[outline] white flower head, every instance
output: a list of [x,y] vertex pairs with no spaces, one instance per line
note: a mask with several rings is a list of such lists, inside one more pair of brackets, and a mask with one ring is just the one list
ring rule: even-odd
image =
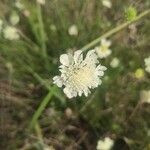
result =
[[19,39],[19,35],[16,28],[11,26],[6,26],[3,30],[4,39],[5,38],[9,40],[15,40]]
[[143,103],[150,103],[150,90],[144,90],[140,92],[140,98]]
[[108,137],[104,137],[106,138],[104,140],[100,140],[98,141],[96,149],[99,150],[111,150],[112,146],[113,148],[114,142],[114,141]]
[[77,96],[77,95],[81,96],[83,93],[86,97],[90,93],[90,89],[93,89],[97,87],[101,84],[101,81],[100,76],[101,78],[104,74],[105,69],[106,71],[106,67],[99,64],[100,65],[96,65],[99,63],[98,58],[95,52],[95,50],[89,50],[85,58],[83,58],[83,55],[81,50],[76,50],[78,51],[74,52],[74,56],[70,54],[62,54],[60,57],[60,63],[61,63],[59,71],[61,72],[61,75],[59,76],[55,76],[53,79],[55,84],[59,87],[65,86],[63,90],[65,94],[66,94],[68,98],[72,98]]
[[145,69],[149,74],[150,72],[150,55],[149,57],[144,59],[145,65]]
[[119,59],[115,57],[116,58],[113,58],[110,64],[111,67],[114,68],[118,67],[119,63],[120,63]]
[[112,6],[112,4],[110,0],[102,0],[103,7],[104,6],[108,8],[111,8]]
[[14,25],[18,24],[20,19],[18,14],[15,12],[14,12],[11,14],[9,19],[11,24]]
[[50,26],[50,30],[54,32],[57,30],[57,26],[56,28],[55,24],[51,24]]
[[111,44],[111,41],[104,39],[102,39],[101,42],[100,46],[96,47],[95,46],[95,50],[100,58],[105,58],[109,56],[112,52],[109,48]]
[[19,9],[19,10],[23,10],[24,9],[24,5],[23,4],[20,0],[16,0],[15,5],[15,7]]
[[38,3],[42,5],[45,5],[45,0],[36,0],[37,2]]
[[76,25],[71,25],[68,30],[69,35],[73,36],[77,36],[78,34],[78,29]]

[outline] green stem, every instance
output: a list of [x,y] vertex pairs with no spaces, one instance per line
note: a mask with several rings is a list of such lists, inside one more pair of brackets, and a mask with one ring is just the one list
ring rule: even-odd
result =
[[44,99],[42,101],[40,105],[36,111],[35,112],[30,123],[29,128],[29,129],[33,129],[35,126],[39,117],[40,117],[42,113],[51,99],[51,98],[53,94],[52,90],[53,91],[54,91],[55,87],[52,87],[52,88],[51,92],[50,90]]
[[42,54],[46,64],[47,70],[49,67],[49,66],[48,63],[49,65],[48,60],[48,56],[46,48],[46,37],[44,29],[43,19],[42,16],[41,5],[37,3],[37,14],[39,23],[40,31],[41,41],[40,42],[42,50]]
[[150,13],[150,9],[149,9],[145,11],[139,15],[134,19],[131,21],[126,22],[107,32],[101,36],[91,42],[83,47],[83,48],[80,49],[83,51],[85,51],[99,43],[101,40],[101,39],[109,37],[112,35],[125,28],[132,23],[137,21],[143,17],[149,14]]
[[[43,86],[46,87],[44,88],[50,91],[52,90],[51,86],[48,84],[50,83],[48,83],[39,75],[35,72],[33,70],[30,66],[25,66],[25,69],[32,74],[35,79]],[[65,101],[65,99],[63,95],[58,91],[58,87],[57,86],[56,92],[52,91],[54,96],[58,98],[60,101],[64,103]]]

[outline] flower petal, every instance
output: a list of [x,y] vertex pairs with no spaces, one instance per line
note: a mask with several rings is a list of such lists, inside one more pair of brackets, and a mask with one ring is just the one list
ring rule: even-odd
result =
[[62,54],[60,57],[60,62],[65,66],[69,66],[69,58],[67,54]]
[[59,76],[55,76],[53,79],[53,83],[57,85],[58,87],[62,87],[63,83],[63,81],[61,77]]
[[79,50],[75,52],[74,55],[74,59],[75,65],[76,63],[79,64],[83,61],[83,55],[81,50]]

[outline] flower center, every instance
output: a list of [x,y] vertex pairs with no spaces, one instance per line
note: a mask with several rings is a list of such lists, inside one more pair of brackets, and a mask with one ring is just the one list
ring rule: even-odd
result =
[[91,70],[92,69],[86,66],[85,66],[81,68],[80,68],[73,73],[71,78],[70,78],[75,87],[81,88],[87,86],[91,84],[93,75],[93,71]]
[[106,52],[108,50],[108,46],[104,45],[102,46],[101,47],[101,51]]

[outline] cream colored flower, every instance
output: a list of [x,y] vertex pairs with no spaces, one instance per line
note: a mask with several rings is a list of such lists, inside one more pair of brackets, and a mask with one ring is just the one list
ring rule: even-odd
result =
[[101,83],[102,82],[100,78],[101,77],[104,75],[104,71],[106,70],[106,67],[100,65],[94,50],[90,50],[87,54],[85,58],[86,59],[83,59],[83,55],[81,50],[79,50],[74,53],[74,57],[70,54],[64,54],[60,56],[60,61],[61,65],[59,70],[61,73],[61,75],[59,76],[55,76],[53,79],[55,84],[59,87],[65,86],[63,90],[65,94],[66,94],[68,98],[72,98],[77,96],[77,95],[81,96],[83,93],[86,97],[90,93],[90,89],[93,89],[99,86]]
[[150,90],[144,90],[140,92],[140,98],[143,103],[150,103]]
[[104,137],[106,138],[103,140],[99,140],[97,144],[97,148],[95,149],[100,150],[111,150],[112,146],[113,148],[114,142],[114,141],[108,137]]
[[4,39],[5,38],[11,40],[15,40],[19,39],[19,35],[16,28],[11,26],[6,26],[3,30]]
[[37,2],[38,3],[42,5],[45,5],[45,0],[36,0]]
[[51,31],[55,32],[57,29],[55,25],[56,24],[51,24],[50,27]]
[[95,47],[95,50],[100,58],[105,58],[109,56],[112,52],[109,48],[111,44],[111,41],[104,39],[101,40],[101,45],[97,47]]
[[18,24],[20,19],[18,14],[15,12],[13,12],[10,16],[9,20],[10,18],[10,22],[13,26],[14,25]]
[[20,0],[16,0],[15,5],[15,7],[19,9],[19,10],[23,10],[24,8],[23,2],[22,4]]
[[78,34],[78,29],[76,25],[71,25],[68,30],[69,35],[73,36],[77,36]]
[[112,6],[112,4],[110,0],[102,0],[103,7],[104,6],[108,8],[111,8]]
[[149,57],[144,59],[146,69],[145,67],[145,69],[149,74],[150,72],[150,55]]
[[115,57],[115,59],[114,57],[110,64],[111,67],[114,68],[118,67],[119,63],[120,63],[119,59]]

